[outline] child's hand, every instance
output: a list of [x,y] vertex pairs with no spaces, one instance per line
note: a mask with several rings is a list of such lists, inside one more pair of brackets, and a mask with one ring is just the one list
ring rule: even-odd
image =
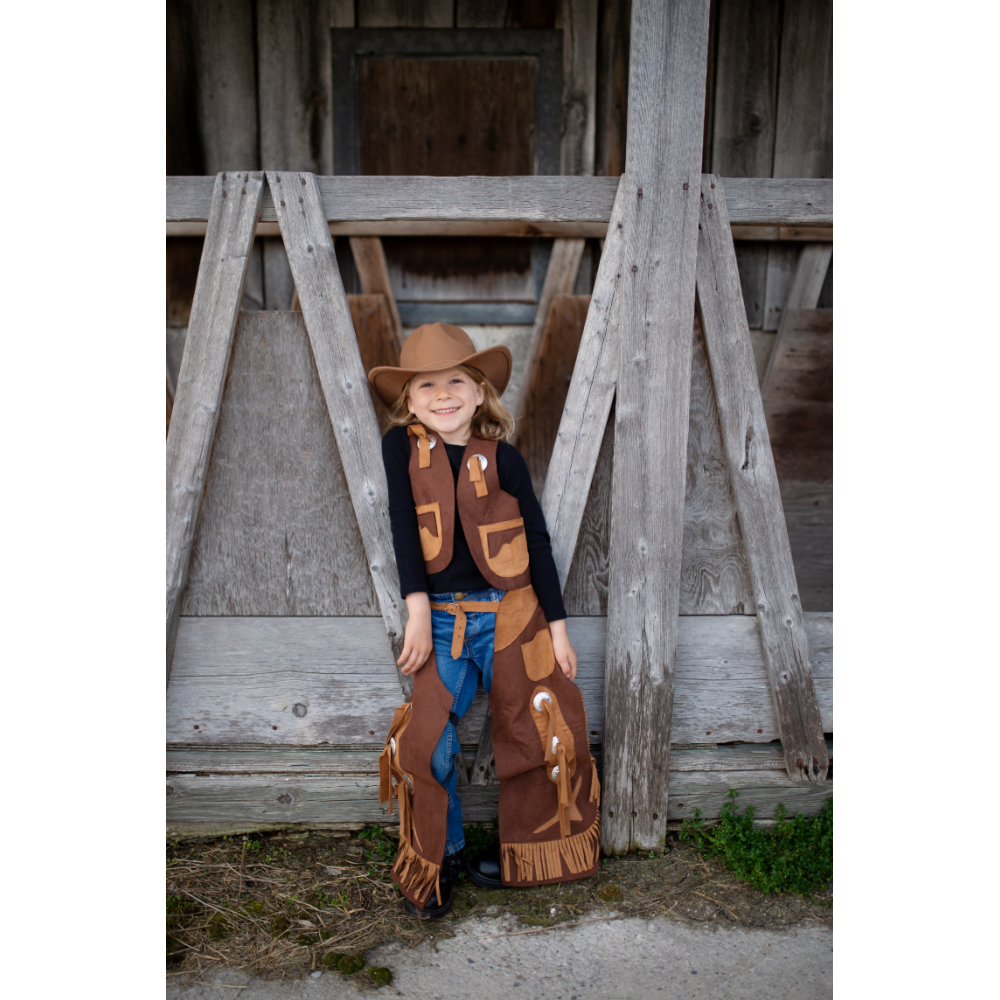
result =
[[555,658],[566,677],[571,680],[575,680],[577,669],[577,659],[575,651],[569,639],[566,627],[566,621],[565,619],[549,623],[550,630]]
[[397,664],[404,675],[411,675],[417,672],[426,662],[433,650],[433,643],[431,623],[431,612],[428,595],[423,592],[408,594],[406,598],[409,614],[404,636],[404,646]]

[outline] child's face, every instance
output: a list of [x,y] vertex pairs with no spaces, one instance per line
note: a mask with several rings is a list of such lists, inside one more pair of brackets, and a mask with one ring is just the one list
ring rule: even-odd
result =
[[466,444],[471,434],[471,423],[478,406],[484,402],[485,388],[468,375],[456,368],[438,372],[420,373],[412,379],[408,393],[408,405],[410,410],[427,429],[437,432],[447,444]]

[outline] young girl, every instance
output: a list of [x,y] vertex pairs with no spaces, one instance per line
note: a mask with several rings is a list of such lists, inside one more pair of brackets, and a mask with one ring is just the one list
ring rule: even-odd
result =
[[576,654],[568,638],[563,604],[544,520],[523,457],[505,441],[513,429],[513,418],[500,399],[511,372],[511,353],[501,345],[477,353],[468,335],[457,327],[439,323],[419,327],[405,340],[399,368],[379,367],[368,373],[371,386],[389,408],[393,425],[382,440],[393,537],[400,580],[409,615],[399,667],[414,678],[413,698],[396,710],[380,763],[380,798],[400,805],[400,850],[392,873],[412,914],[435,919],[448,913],[464,840],[454,755],[461,753],[456,725],[471,705],[480,677],[489,696],[496,775],[500,781],[499,842],[468,863],[469,878],[482,887],[525,886],[586,877],[596,872],[599,860],[599,785],[588,746],[585,708],[576,683]]

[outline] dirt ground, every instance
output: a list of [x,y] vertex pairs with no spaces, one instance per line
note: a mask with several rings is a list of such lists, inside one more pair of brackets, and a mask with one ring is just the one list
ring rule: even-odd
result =
[[[513,914],[530,930],[565,925],[603,913],[642,917],[666,916],[687,923],[775,929],[802,923],[813,926],[832,924],[832,891],[830,887],[811,900],[789,894],[765,895],[735,877],[718,859],[707,859],[670,833],[665,854],[604,858],[598,875],[583,881],[516,890],[484,891],[463,878],[456,887],[452,914],[438,922],[419,921],[405,914],[402,897],[389,878],[396,843],[379,830],[367,830],[359,834],[319,831],[292,833],[283,832],[190,841],[167,846],[167,975],[186,975],[216,962],[264,977],[283,977],[332,966],[341,956],[359,954],[384,941],[411,943],[451,936],[455,922],[469,916]],[[489,828],[467,832],[470,853],[492,835]]]

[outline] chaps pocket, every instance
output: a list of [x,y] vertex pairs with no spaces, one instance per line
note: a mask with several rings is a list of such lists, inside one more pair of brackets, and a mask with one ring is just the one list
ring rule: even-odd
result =
[[[419,535],[422,552],[425,561],[432,561],[440,554],[443,543],[442,523],[439,502],[434,502],[427,504],[419,505],[415,508],[418,520]],[[433,515],[433,522],[435,529],[435,535],[428,528],[429,515]]]
[[553,671],[555,664],[555,660],[550,630],[546,628],[538,631],[533,639],[520,647],[526,673],[530,679],[537,682],[549,676]]
[[479,531],[485,559],[490,569],[500,577],[515,577],[527,570],[529,559],[523,517],[487,525],[479,525]]

